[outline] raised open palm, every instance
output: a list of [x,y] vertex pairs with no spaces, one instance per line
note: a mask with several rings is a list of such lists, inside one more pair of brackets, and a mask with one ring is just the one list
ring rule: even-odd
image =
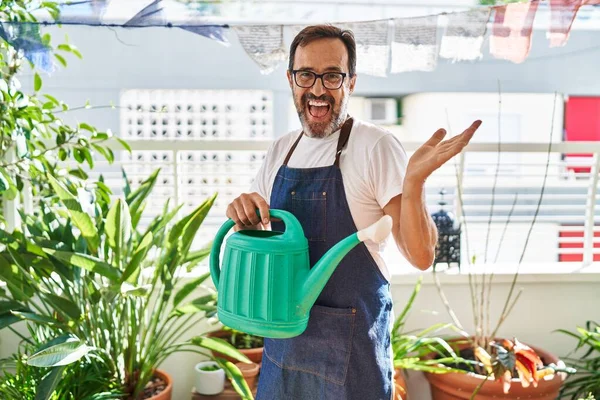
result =
[[407,177],[419,181],[423,181],[433,173],[437,169],[450,159],[462,151],[462,150],[469,142],[481,124],[481,120],[477,120],[468,128],[460,134],[448,140],[442,141],[446,134],[445,129],[440,129],[434,133],[432,137],[414,152],[410,159],[407,168]]

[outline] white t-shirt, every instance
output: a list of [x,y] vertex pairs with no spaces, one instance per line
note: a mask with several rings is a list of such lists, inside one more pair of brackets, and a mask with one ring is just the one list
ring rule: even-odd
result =
[[[384,215],[383,208],[392,198],[402,193],[403,182],[405,175],[408,158],[406,153],[399,141],[393,134],[375,125],[354,119],[352,130],[347,144],[340,156],[340,167],[344,182],[345,193],[353,220],[358,230],[368,227]],[[302,136],[288,163],[289,168],[313,168],[333,165],[340,130],[323,139]],[[264,162],[250,188],[251,192],[257,192],[269,203],[275,177],[291,147],[300,134],[300,129],[289,133],[273,142],[269,149]],[[386,243],[378,244],[367,240],[366,245],[383,274],[389,281],[390,275],[381,255]]]

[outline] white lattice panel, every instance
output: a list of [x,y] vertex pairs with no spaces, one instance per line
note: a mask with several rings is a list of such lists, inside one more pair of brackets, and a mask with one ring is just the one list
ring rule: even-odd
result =
[[253,151],[234,150],[230,151],[178,151],[178,158],[179,197],[184,204],[183,212],[189,212],[215,193],[218,193],[214,206],[208,216],[198,239],[199,242],[206,242],[212,239],[217,229],[224,220],[227,205],[236,197],[242,193],[247,192],[266,154],[264,151]]
[[269,139],[273,137],[273,97],[271,91],[249,90],[126,90],[121,97],[121,136],[129,140],[218,139],[246,139],[250,138]]

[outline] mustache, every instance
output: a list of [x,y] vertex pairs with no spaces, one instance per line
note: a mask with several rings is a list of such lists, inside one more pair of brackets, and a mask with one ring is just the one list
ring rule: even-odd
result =
[[335,103],[335,99],[331,96],[324,94],[320,96],[315,96],[314,94],[310,93],[306,93],[304,94],[303,94],[301,99],[303,105],[306,105],[308,101],[313,100],[319,101],[323,101],[328,103],[333,107]]

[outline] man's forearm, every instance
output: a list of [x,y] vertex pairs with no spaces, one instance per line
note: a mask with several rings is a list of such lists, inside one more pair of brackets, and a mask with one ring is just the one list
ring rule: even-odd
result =
[[399,244],[411,264],[422,270],[429,268],[433,263],[435,255],[435,248],[437,241],[437,229],[426,207],[424,187],[423,183],[405,182],[402,195],[402,203],[401,207],[397,238],[401,238]]

